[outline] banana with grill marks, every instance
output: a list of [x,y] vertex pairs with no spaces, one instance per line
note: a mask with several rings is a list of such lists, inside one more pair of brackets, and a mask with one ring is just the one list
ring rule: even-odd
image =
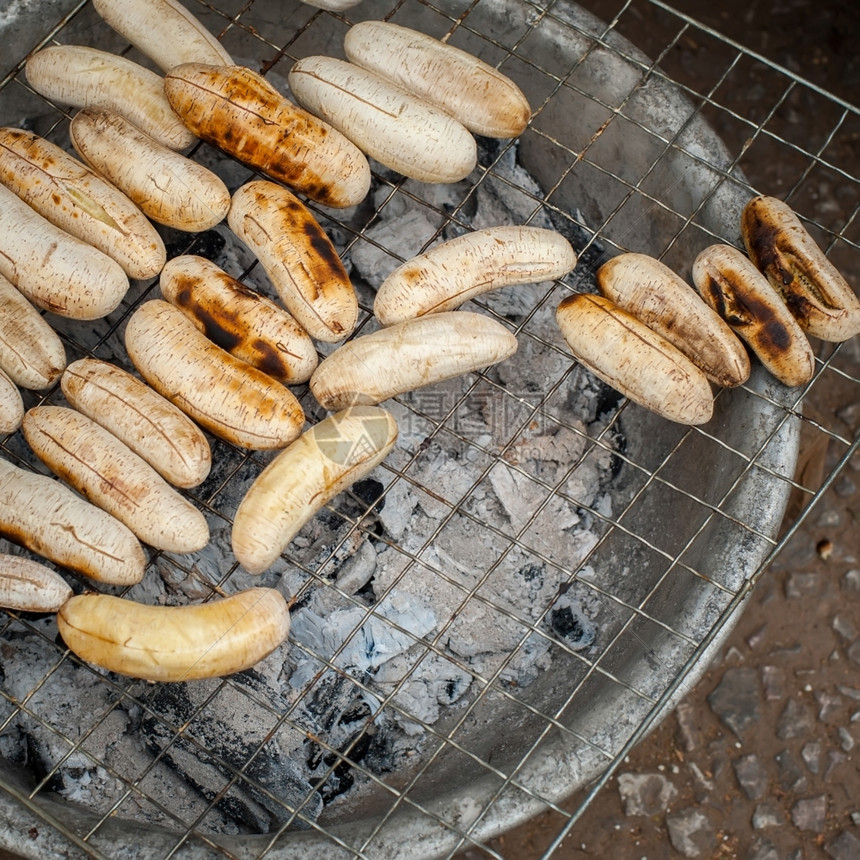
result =
[[764,274],[808,335],[832,342],[845,341],[860,332],[860,301],[850,286],[821,250],[789,206],[776,198],[759,196],[748,202],[742,214],[742,234],[750,259]]
[[713,412],[713,397],[708,379],[683,353],[637,318],[602,296],[578,293],[560,302],[556,317],[562,333],[576,359],[602,380],[635,402],[670,420],[683,424],[698,425],[709,421]]

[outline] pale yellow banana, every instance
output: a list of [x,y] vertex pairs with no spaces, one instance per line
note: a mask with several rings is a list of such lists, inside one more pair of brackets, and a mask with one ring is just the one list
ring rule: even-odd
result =
[[389,22],[368,20],[353,25],[344,38],[344,50],[348,60],[392,81],[422,99],[433,104],[453,116],[474,133],[495,138],[514,138],[526,129],[531,113],[527,99],[512,80],[470,53],[418,31]]
[[163,240],[140,209],[116,187],[59,147],[30,132],[3,127],[0,131],[0,181],[43,216],[60,228],[102,251],[120,264],[129,277],[139,279],[151,278],[158,274],[167,259]]
[[22,426],[23,434],[34,453],[59,477],[96,505],[121,521],[142,541],[155,548],[178,553],[194,552],[203,548],[209,542],[209,527],[202,513],[167,483],[149,464],[109,431],[76,410],[60,406],[42,405],[27,410]]
[[379,407],[361,406],[344,410],[321,421],[293,442],[268,465],[252,484],[236,512],[232,533],[232,547],[237,560],[250,573],[258,574],[270,567],[298,532],[328,501],[376,467],[393,447],[397,436],[397,424],[389,413]]
[[471,173],[477,162],[476,142],[469,131],[453,117],[376,74],[361,67],[332,57],[312,56],[298,60],[289,74],[290,87],[299,104],[337,129],[363,151],[384,165],[405,176],[427,183],[452,183],[463,179]]
[[491,290],[512,285],[534,283],[562,277],[576,266],[576,256],[570,244],[560,233],[548,229],[524,226],[500,226],[468,233],[438,245],[404,263],[393,271],[380,286],[374,302],[374,313],[383,326],[432,313],[454,310],[466,301]]
[[186,7],[175,0],[93,0],[93,6],[100,16],[115,30],[121,34],[165,72],[179,64],[189,62],[232,64],[232,59],[221,44]]
[[34,304],[61,316],[85,320],[100,318],[115,310],[129,288],[128,278],[118,263],[97,249],[73,237],[49,222],[4,186],[0,184],[0,273],[10,281]]
[[2,553],[0,557],[0,607],[19,611],[34,612],[56,612],[72,595],[72,590],[64,579],[57,573],[41,563],[19,556]]
[[65,348],[58,335],[31,303],[8,279],[0,275],[0,366],[18,386],[29,389],[41,390],[53,384],[62,372],[66,364]]
[[264,658],[286,639],[290,624],[288,608],[282,594],[270,588],[252,588],[223,599],[197,605],[179,606],[152,606],[104,594],[86,594],[74,596],[63,605],[57,616],[58,629],[66,645],[84,661],[116,673],[150,681],[170,682],[187,681],[229,675],[249,668]]
[[186,149],[194,143],[195,137],[173,110],[165,95],[163,78],[145,67],[115,54],[80,45],[61,45],[47,47],[30,56],[25,68],[28,83],[39,93],[52,101],[77,108],[100,107],[120,114],[166,147],[177,150]]
[[143,132],[117,113],[94,108],[78,111],[70,125],[70,138],[77,152],[86,163],[122,191],[153,221],[185,232],[200,232],[211,228],[223,220],[230,206],[230,194],[225,184],[217,175],[200,164],[165,146]]

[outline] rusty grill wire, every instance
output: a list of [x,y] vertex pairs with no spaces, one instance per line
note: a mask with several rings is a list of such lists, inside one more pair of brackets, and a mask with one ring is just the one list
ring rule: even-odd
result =
[[[845,436],[831,420],[802,417],[801,401],[830,374],[852,385],[858,382],[843,357],[849,345],[830,346],[817,358],[815,377],[804,390],[796,392],[793,402],[771,402],[774,408],[782,411],[782,419],[776,423],[769,437],[752,453],[729,446],[724,439],[709,432],[708,426],[684,431],[660,461],[646,467],[614,448],[610,440],[617,423],[630,407],[624,402],[615,418],[598,435],[587,439],[584,452],[561,480],[550,484],[530,473],[523,473],[547,492],[544,500],[515,535],[497,532],[507,547],[469,590],[440,570],[434,572],[462,591],[461,610],[471,602],[488,602],[481,588],[514,545],[520,545],[524,534],[554,496],[565,497],[564,483],[594,451],[605,450],[622,459],[624,467],[639,475],[638,486],[624,509],[611,517],[591,508],[590,513],[606,527],[585,562],[596,556],[610,535],[624,534],[667,562],[665,571],[637,602],[629,602],[595,582],[588,585],[616,607],[624,620],[594,660],[570,649],[567,657],[584,664],[580,680],[571,687],[559,708],[543,714],[518,692],[499,682],[502,674],[517,649],[491,673],[482,674],[448,654],[444,656],[470,675],[477,694],[449,730],[443,731],[431,724],[423,724],[431,751],[422,766],[401,784],[392,785],[349,755],[363,735],[361,731],[346,749],[333,749],[323,738],[313,738],[331,758],[329,773],[345,763],[363,775],[389,800],[387,809],[357,842],[304,813],[304,804],[289,810],[289,821],[241,856],[267,857],[290,826],[297,823],[323,836],[333,849],[341,848],[345,855],[367,858],[380,856],[374,849],[374,842],[390,819],[404,810],[428,817],[454,836],[446,850],[449,857],[466,848],[479,847],[487,856],[502,858],[501,854],[487,846],[480,834],[480,823],[503,798],[514,792],[526,803],[537,802],[557,813],[558,835],[543,856],[550,857],[625,756],[694,679],[695,671],[703,656],[725,635],[733,617],[767,566],[782,549],[818,499],[834,481],[854,455],[859,441]],[[630,100],[648,80],[669,75],[662,68],[672,64],[672,50],[684,40],[693,39],[707,47],[710,56],[719,57],[710,87],[698,89],[685,83],[681,69],[673,69],[671,80],[689,99],[693,107],[689,121],[701,116],[718,128],[732,156],[732,162],[720,170],[708,163],[716,179],[690,213],[669,211],[677,220],[677,232],[665,237],[664,255],[669,256],[677,240],[711,201],[723,182],[738,182],[737,168],[744,167],[745,157],[753,147],[765,147],[797,164],[796,180],[791,188],[777,190],[764,188],[750,189],[761,193],[778,193],[794,206],[802,217],[809,206],[809,180],[824,172],[844,186],[850,215],[828,224],[804,219],[836,262],[849,260],[860,252],[860,178],[847,166],[830,156],[830,147],[840,136],[857,128],[860,112],[856,107],[805,81],[802,76],[776,65],[659,0],[593,1],[589,9],[606,23],[602,32],[588,34],[596,47],[618,53],[642,73],[634,86],[617,104],[603,103],[608,120],[594,132],[583,146],[573,146],[540,123],[540,117],[562,88],[570,87],[583,97],[594,98],[590,93],[577,89],[576,70],[587,61],[590,51],[562,74],[543,66],[544,58],[530,54],[528,48],[531,30],[542,26],[575,27],[566,15],[559,14],[562,2],[523,3],[528,24],[517,38],[504,43],[481,33],[479,11],[482,0],[462,5],[457,15],[422,0],[412,0],[446,19],[450,36],[460,28],[471,29],[491,41],[499,64],[504,67],[504,60],[515,58],[546,78],[546,97],[534,107],[533,133],[545,138],[566,162],[554,186],[545,189],[544,198],[534,196],[534,211],[553,210],[557,216],[574,221],[592,236],[579,251],[583,260],[593,245],[631,251],[622,242],[606,240],[606,227],[631,194],[642,195],[654,209],[666,210],[666,203],[649,190],[649,181],[658,176],[664,155],[679,147],[686,124],[674,135],[661,137],[624,112]],[[560,419],[547,407],[553,396],[567,384],[573,367],[549,383],[538,401],[508,391],[486,374],[475,374],[473,383],[463,396],[439,414],[424,412],[413,403],[409,407],[417,417],[431,422],[434,428],[429,438],[444,432],[477,450],[487,464],[458,503],[440,499],[450,509],[427,540],[425,546],[440,532],[455,514],[472,519],[478,528],[494,530],[462,505],[498,460],[503,459],[517,438],[535,420],[557,425]],[[14,711],[0,728],[1,733],[20,711],[59,736],[69,749],[34,788],[26,790],[4,779],[2,788],[31,814],[40,827],[53,828],[84,855],[96,857],[109,856],[96,846],[107,823],[123,816],[123,804],[133,796],[155,805],[159,804],[147,795],[144,783],[149,769],[137,775],[114,772],[106,762],[94,761],[126,786],[125,793],[107,812],[93,818],[85,827],[69,824],[54,808],[40,803],[42,794],[59,768],[73,753],[94,757],[87,751],[86,742],[117,706],[133,704],[156,717],[146,697],[134,696],[126,679],[100,675],[100,680],[115,693],[116,701],[103,713],[93,715],[93,724],[83,727],[80,738],[65,737],[27,704],[65,662],[76,658],[52,640],[56,662],[46,669],[39,683],[20,701],[3,694]],[[638,125],[659,141],[659,151],[649,170],[632,180],[619,173],[612,176],[627,192],[601,223],[578,223],[578,216],[556,206],[552,197],[568,176],[586,164],[599,172],[607,169],[589,156],[610,123],[620,117]],[[237,0],[221,4],[188,2],[193,12],[212,11],[221,26],[219,35],[228,46],[234,38],[245,46],[245,51],[261,59],[264,73],[278,66],[281,74],[300,55],[303,36],[312,28],[332,27],[340,32],[362,12],[362,4],[339,15],[298,5],[285,7],[282,19],[265,33],[245,23],[255,0]],[[574,736],[578,742],[590,747],[603,761],[602,773],[576,807],[546,796],[521,777],[522,770],[546,739],[555,733]],[[519,764],[511,768],[498,766],[478,755],[458,739],[458,730],[490,692],[538,718],[544,726],[522,751]],[[442,752],[453,749],[480,773],[496,776],[496,788],[481,800],[482,806],[471,820],[461,822],[444,817],[421,798],[416,787]],[[684,561],[686,552],[714,522],[726,518],[741,531],[749,534],[767,546],[761,564],[736,588],[731,588]],[[636,625],[645,622],[676,638],[687,656],[679,670],[653,692],[648,685],[616,673],[609,657],[623,636],[637,637]],[[780,537],[760,532],[722,508],[725,502],[753,470],[767,475],[770,481],[781,483],[803,499],[802,509],[793,522],[785,524]],[[707,512],[700,525],[676,552],[668,552],[656,542],[627,525],[627,513],[654,487],[689,498],[690,505],[703,507]],[[674,628],[648,609],[649,599],[671,585],[670,577],[679,570],[702,580],[722,594],[722,610],[704,637],[696,637]],[[702,434],[714,445],[724,448],[744,464],[720,498],[707,500],[674,483],[669,464],[691,434]],[[575,704],[601,690],[603,682],[622,688],[641,702],[638,719],[626,732],[617,748],[606,748],[572,726],[565,718]],[[834,453],[831,467],[820,486],[807,486],[771,467],[765,453],[769,445],[783,430],[786,423],[803,421],[804,431],[826,442]],[[451,424],[465,400],[481,386],[504,398],[512,398],[518,406],[504,446],[498,451],[487,449]],[[87,2],[81,2],[50,27],[47,21],[44,40],[21,50],[20,61],[11,69],[0,69],[0,104],[8,88],[27,87],[22,70],[28,54],[50,43],[64,43],[67,30],[84,15],[95,16]],[[183,820],[161,804],[159,811],[176,822],[175,834],[168,839],[164,857],[180,856],[189,841],[208,845],[214,854],[238,856],[205,831],[205,812],[192,822]],[[778,114],[800,90],[819,118],[826,117],[829,125],[825,131],[819,123],[809,145],[788,136]],[[737,105],[731,95],[731,86],[741,74],[774,74],[785,84],[780,96],[772,104],[759,101],[751,111],[750,105]],[[272,727],[264,742],[275,736],[282,724],[303,730],[293,714],[302,697],[286,710],[279,710],[227,677],[198,710],[199,714],[223,687],[230,686],[253,699],[256,706],[271,713]],[[653,59],[647,64],[640,55],[629,54],[614,36],[621,32],[635,43],[641,30],[641,13],[645,7],[659,22],[659,27],[647,34],[648,44],[640,45]],[[416,481],[409,469],[420,456],[419,450],[406,465],[399,468],[384,464],[390,482],[407,481],[432,494],[432,488]],[[365,729],[382,709],[392,709],[415,721],[422,721],[405,711],[395,698],[407,679],[406,675],[381,702],[376,712],[366,718]],[[531,635],[548,636],[538,623],[526,624],[522,618],[491,602],[492,611],[509,615],[523,628],[519,649]],[[218,762],[233,777],[207,807],[207,813],[237,780],[255,784],[252,777],[228,761]],[[221,516],[213,501],[234,476],[231,472],[220,486],[208,488],[208,497],[194,499],[210,515]],[[432,638],[421,642],[425,655],[442,654],[440,644],[454,619],[453,615]],[[0,623],[2,633],[14,622],[26,627],[30,635],[44,637],[44,633],[25,618],[9,612]],[[211,758],[215,755],[184,731],[197,714],[193,714],[185,725],[168,726],[174,740],[181,735]],[[120,327],[137,303],[151,295],[155,284],[146,286],[112,325]],[[368,228],[397,191],[404,193],[399,184],[384,180],[391,193],[381,196],[376,214],[366,222]],[[375,17],[391,17],[408,4],[406,0],[375,8]],[[316,570],[306,569],[308,588],[315,584],[331,587],[331,583]],[[218,581],[205,583],[213,595],[222,594],[232,569]],[[528,328],[533,311],[516,327],[518,336],[540,338]],[[340,650],[329,660],[310,654],[330,671],[342,673],[336,664]],[[474,187],[455,211],[444,213],[449,222],[457,223]],[[485,165],[475,187],[487,176],[492,176],[504,149],[491,164]],[[525,548],[547,565],[559,565],[557,560],[540,554],[533,545]],[[353,234],[345,253],[358,241],[372,241],[361,231]],[[4,455],[16,461],[15,449],[5,440],[2,445]],[[364,610],[366,618],[375,611],[348,595],[342,595]],[[409,557],[408,566],[419,563],[419,554],[398,548]],[[69,115],[56,108],[56,127],[66,122]],[[352,519],[353,529],[366,529],[361,516]],[[713,235],[713,241],[733,241],[737,237]],[[301,402],[308,408],[312,399],[305,389]],[[370,308],[364,307],[362,327],[370,317]],[[335,499],[330,508],[346,517]],[[362,688],[363,680],[350,676],[350,682]],[[379,690],[367,688],[367,693],[380,699]],[[542,341],[547,349],[558,350],[557,344]],[[255,461],[255,454],[247,454],[243,464]],[[553,640],[553,647],[564,650],[565,643]],[[200,578],[199,571],[187,569],[186,574]],[[265,787],[256,783],[257,791],[271,795]],[[551,607],[545,606],[540,620],[545,618]],[[646,640],[640,639],[642,649],[650,649]],[[409,856],[410,846],[403,846],[403,856]],[[329,557],[334,558],[339,547],[333,547]],[[189,237],[189,247],[193,253],[193,237]],[[754,392],[755,397],[768,397],[760,392]],[[577,427],[566,428],[581,434]]]

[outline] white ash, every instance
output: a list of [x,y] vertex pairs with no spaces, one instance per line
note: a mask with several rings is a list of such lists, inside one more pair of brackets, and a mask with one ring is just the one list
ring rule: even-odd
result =
[[[571,575],[591,576],[586,560],[601,534],[600,516],[611,516],[612,454],[587,442],[605,426],[616,401],[593,376],[574,371],[552,317],[565,290],[551,283],[505,288],[466,306],[524,326],[516,356],[487,372],[489,383],[470,374],[386,402],[400,427],[397,445],[383,465],[333,501],[305,526],[269,572],[255,578],[237,567],[230,546],[230,522],[248,486],[276,452],[246,454],[212,438],[213,472],[190,496],[205,503],[212,541],[196,554],[152,553],[146,578],[125,596],[151,604],[180,605],[258,585],[274,587],[294,601],[290,639],[253,669],[226,680],[150,686],[118,678],[119,693],[52,643],[57,631],[51,617],[0,630],[6,672],[0,704],[0,754],[44,775],[61,760],[72,742],[101,720],[78,751],[56,768],[50,788],[97,811],[107,811],[141,778],[116,814],[172,826],[191,826],[203,815],[203,828],[228,834],[308,825],[326,804],[360,794],[369,779],[360,768],[380,775],[420,756],[430,725],[475,701],[489,683],[522,690],[551,669],[557,649],[590,655],[601,645],[601,632],[613,619],[605,599]],[[471,228],[514,222],[553,227],[533,180],[519,167],[513,146],[496,159],[499,150],[482,152],[482,164],[495,163],[471,196],[469,182],[448,186],[378,183],[372,192],[379,216],[365,224],[363,207],[319,217],[343,256],[365,309],[372,305],[374,290],[400,261]],[[201,253],[273,299],[277,293],[248,250],[222,225],[196,237],[163,230],[170,254]],[[73,344],[131,369],[121,341],[126,304],[107,320],[88,323],[52,319]],[[206,164],[235,185],[245,180],[244,171],[203,147]],[[12,707],[38,688],[27,707],[46,709],[43,723]],[[311,422],[323,416],[304,389],[298,390]],[[565,375],[551,409],[534,410]],[[131,297],[158,295],[157,287],[139,282]],[[18,436],[7,449],[27,453]],[[338,756],[346,750],[358,769]],[[565,279],[579,289],[581,275]],[[57,665],[42,689],[38,683]]]

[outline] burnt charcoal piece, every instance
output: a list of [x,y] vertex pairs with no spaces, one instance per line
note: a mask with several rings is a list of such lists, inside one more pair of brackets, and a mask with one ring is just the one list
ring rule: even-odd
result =
[[[146,745],[154,754],[164,752],[162,758],[208,801],[213,801],[235,775],[235,770],[243,768],[247,778],[239,777],[216,803],[218,808],[245,829],[267,834],[291,820],[292,811],[301,807],[301,817],[314,820],[322,809],[322,799],[302,775],[300,767],[278,744],[277,735],[255,752],[275,725],[276,716],[262,708],[238,687],[247,687],[258,701],[279,702],[279,697],[258,673],[252,670],[232,676],[233,684],[221,686],[220,680],[158,685],[149,703],[150,708],[141,719]],[[297,828],[308,827],[307,822],[297,817],[290,825]],[[174,727],[187,726],[174,740]]]
[[584,614],[582,610],[569,595],[563,594],[556,603],[549,615],[549,619],[552,630],[573,650],[580,650],[588,647],[594,643],[596,636],[596,631],[594,626]]
[[385,486],[378,480],[371,478],[367,478],[354,483],[350,491],[368,505],[373,505],[372,510],[378,512],[384,508],[385,504],[385,497],[381,497]]

